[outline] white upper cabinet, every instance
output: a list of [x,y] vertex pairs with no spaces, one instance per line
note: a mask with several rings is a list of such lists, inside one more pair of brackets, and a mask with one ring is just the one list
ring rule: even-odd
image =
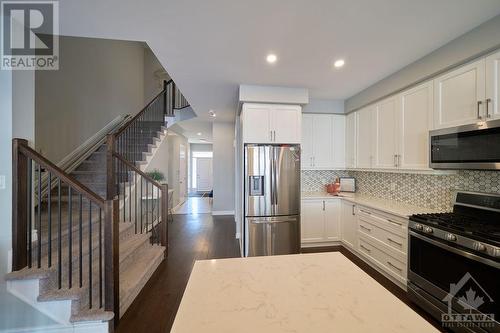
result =
[[384,100],[377,104],[374,115],[375,131],[374,161],[372,166],[375,168],[397,168],[397,153],[396,140],[397,122],[398,108],[399,108],[397,96],[395,96]]
[[316,168],[325,168],[332,167],[333,153],[333,148],[332,144],[333,138],[333,123],[332,119],[330,115],[313,115],[313,164],[312,166]]
[[345,168],[346,152],[345,150],[346,148],[345,144],[346,118],[344,115],[332,115],[333,127],[333,133],[332,131],[333,139],[332,143],[333,147],[333,159],[332,164],[334,168]]
[[243,136],[243,143],[272,143],[272,134],[270,126],[270,116],[272,109],[270,105],[250,104],[244,104],[242,112]]
[[357,144],[356,153],[356,164],[357,168],[371,168],[372,166],[373,155],[372,154],[373,147],[374,127],[374,116],[375,106],[370,106],[359,110],[356,113],[356,140]]
[[345,116],[341,115],[323,114],[303,114],[302,123],[303,123],[302,132],[302,168],[307,169],[321,169],[344,168],[345,164]]
[[500,52],[491,55],[486,58],[486,91],[485,110],[487,119],[496,119],[500,118]]
[[346,128],[345,149],[345,162],[347,168],[356,168],[356,113],[352,112],[347,115],[345,120],[346,122]]
[[432,127],[433,105],[433,83],[430,81],[404,92],[400,96],[399,121],[398,141],[398,150],[397,163],[399,168],[408,169],[428,169],[429,149],[428,141],[429,139],[429,131]]
[[486,117],[484,104],[485,90],[485,60],[482,59],[473,63],[464,66],[443,75],[434,80],[434,126],[436,129],[474,123]]
[[313,166],[313,115],[309,114],[303,114],[302,119],[302,130],[301,153],[301,164],[302,168],[309,168]]
[[302,115],[300,106],[292,105],[272,105],[271,122],[271,129],[273,132],[273,143],[291,143],[300,144],[301,134],[301,123]]
[[284,105],[262,104],[245,103],[242,108],[243,138],[243,143],[276,143],[299,144],[301,140],[301,107],[294,105]]

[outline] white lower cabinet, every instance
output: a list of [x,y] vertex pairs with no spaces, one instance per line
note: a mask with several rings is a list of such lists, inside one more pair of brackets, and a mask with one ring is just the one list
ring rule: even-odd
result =
[[331,199],[303,199],[301,203],[301,241],[303,246],[323,246],[327,243],[336,242],[340,240],[340,199],[336,198]]
[[358,242],[358,253],[403,286],[406,286],[407,272],[407,220],[396,216],[361,206],[358,206],[357,213],[357,220],[358,228],[357,232]]
[[308,247],[337,245],[341,244],[404,289],[406,288],[407,273],[408,231],[408,220],[404,218],[390,214],[384,211],[359,205],[347,199],[337,198],[304,198],[301,202],[301,239],[302,247]]
[[342,200],[341,207],[341,239],[343,244],[352,249],[357,249],[357,229],[356,206],[354,203],[348,201]]

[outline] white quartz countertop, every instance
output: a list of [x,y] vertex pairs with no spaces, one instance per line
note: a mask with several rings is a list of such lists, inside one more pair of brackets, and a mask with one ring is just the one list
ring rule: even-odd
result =
[[301,195],[302,199],[331,199],[338,198],[371,208],[381,210],[391,214],[406,218],[414,214],[429,213],[437,212],[431,209],[415,206],[391,200],[367,196],[351,193],[342,192],[337,196],[333,196],[325,192],[302,192]]
[[439,332],[434,327],[339,252],[324,253],[196,261],[174,322],[171,332],[176,333],[208,332],[219,333],[311,332],[320,333],[342,332],[401,333]]

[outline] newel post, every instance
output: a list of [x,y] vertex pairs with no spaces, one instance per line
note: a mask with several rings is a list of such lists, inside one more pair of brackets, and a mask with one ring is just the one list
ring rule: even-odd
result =
[[105,310],[114,312],[114,326],[117,327],[120,316],[119,281],[119,203],[117,198],[113,200],[106,200],[104,210],[105,215],[104,234],[104,259],[105,269],[104,273],[105,291]]
[[168,255],[168,184],[161,184],[161,218],[160,239],[161,245],[165,247],[165,259]]
[[20,146],[28,146],[28,141],[24,139],[18,139],[13,139],[12,154],[12,230],[12,245],[13,249],[12,258],[12,267],[13,271],[20,270],[27,266],[27,241],[27,231],[28,211],[29,211],[27,195],[28,195],[28,172],[32,172],[28,168],[28,158],[20,152]]

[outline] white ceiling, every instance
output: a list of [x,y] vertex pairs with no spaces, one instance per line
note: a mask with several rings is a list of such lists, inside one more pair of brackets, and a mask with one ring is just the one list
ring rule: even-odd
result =
[[[66,0],[60,2],[61,22],[61,34],[146,41],[183,92],[200,118],[207,121],[210,108],[217,112],[217,121],[232,121],[236,110],[238,86],[242,83],[249,84],[278,85],[309,88],[311,98],[345,99],[409,64],[500,13],[500,0],[494,0],[250,0],[246,1],[224,0],[201,1],[197,0],[151,0],[146,4],[130,0]],[[265,62],[265,55],[270,52],[278,54],[278,62],[272,67]],[[332,61],[343,57],[347,64],[340,70],[332,70]]]
[[[212,143],[213,139],[212,132],[212,121],[208,120],[202,120],[197,118],[193,118],[188,120],[182,121],[178,123],[173,126],[175,131],[178,132],[186,137],[190,143]],[[202,135],[198,135],[199,132]]]

